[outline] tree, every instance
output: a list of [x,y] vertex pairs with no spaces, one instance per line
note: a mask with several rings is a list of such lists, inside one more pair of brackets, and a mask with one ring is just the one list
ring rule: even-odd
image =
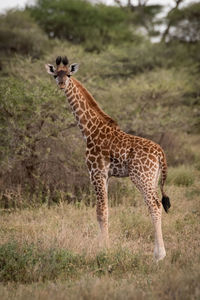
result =
[[179,5],[184,1],[182,0],[177,0],[176,2],[176,6],[169,12],[167,16],[168,24],[166,29],[163,34],[162,39],[162,41],[178,40],[184,42],[194,43],[200,41],[200,3],[192,3],[187,6],[188,7],[179,8]]
[[33,17],[50,37],[56,37],[62,39],[66,39],[73,43],[79,44],[83,43],[88,50],[99,50],[104,46],[110,43],[120,43],[124,41],[130,41],[134,40],[134,35],[129,28],[126,13],[122,10],[115,6],[107,6],[103,4],[93,4],[88,1],[80,0],[59,0],[55,1],[49,0],[39,0],[35,5],[27,8]]
[[161,22],[157,20],[156,19],[157,14],[161,12],[163,6],[158,4],[156,5],[150,5],[148,4],[149,0],[139,0],[135,1],[129,0],[126,2],[119,0],[115,0],[115,3],[122,9],[129,13],[129,19],[131,23],[139,28],[141,28],[145,30],[149,36],[154,36],[159,34],[159,33],[156,29],[156,25],[157,25]]

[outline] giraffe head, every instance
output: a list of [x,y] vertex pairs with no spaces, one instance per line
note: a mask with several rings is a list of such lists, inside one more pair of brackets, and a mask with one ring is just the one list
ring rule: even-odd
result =
[[69,62],[66,56],[62,58],[63,57],[59,56],[56,59],[56,67],[50,64],[46,64],[45,67],[47,71],[50,75],[53,75],[56,80],[57,83],[59,88],[64,90],[67,88],[71,75],[72,75],[78,71],[79,65],[75,63],[70,65],[69,66]]

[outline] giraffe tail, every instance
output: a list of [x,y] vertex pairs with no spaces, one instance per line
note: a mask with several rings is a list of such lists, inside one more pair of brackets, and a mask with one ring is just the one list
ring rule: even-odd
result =
[[161,177],[161,185],[160,185],[162,196],[162,204],[164,209],[167,214],[168,212],[168,211],[171,206],[170,200],[168,196],[165,194],[164,189],[164,184],[166,180],[167,176],[167,163],[164,151],[161,153],[163,154],[160,160]]

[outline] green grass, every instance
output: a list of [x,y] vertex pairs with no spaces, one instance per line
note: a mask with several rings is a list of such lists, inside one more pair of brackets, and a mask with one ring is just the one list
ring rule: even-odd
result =
[[[106,250],[98,247],[98,226],[96,220],[94,207],[83,205],[68,205],[64,202],[49,208],[45,205],[36,208],[20,209],[9,211],[1,209],[0,232],[0,299],[74,299],[181,299],[198,299],[200,295],[199,283],[200,275],[199,269],[200,261],[198,242],[200,210],[197,191],[200,174],[198,170],[192,169],[195,173],[194,182],[190,185],[176,185],[172,180],[166,187],[167,193],[170,197],[172,205],[168,214],[163,213],[163,233],[167,254],[166,258],[157,264],[153,258],[154,237],[153,228],[147,209],[144,204],[142,198],[138,192],[127,194],[125,199],[117,205],[109,208],[110,248]],[[174,167],[169,173],[173,174],[183,169],[178,166],[177,171]]]
[[197,172],[196,174],[195,169],[193,166],[189,166],[181,165],[181,166],[174,168],[170,168],[169,171],[167,179],[167,183],[172,184],[172,183],[177,186],[184,186],[188,187],[192,185],[193,185]]

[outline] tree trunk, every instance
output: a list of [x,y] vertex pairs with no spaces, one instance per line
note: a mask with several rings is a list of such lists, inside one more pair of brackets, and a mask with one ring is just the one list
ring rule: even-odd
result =
[[[167,36],[172,25],[172,21],[169,21],[169,22],[166,29],[165,30],[162,36],[161,42],[165,42],[165,40]],[[176,10],[182,1],[183,3],[183,0],[176,0],[176,6],[173,8],[171,10],[168,14],[175,10],[175,8]]]

